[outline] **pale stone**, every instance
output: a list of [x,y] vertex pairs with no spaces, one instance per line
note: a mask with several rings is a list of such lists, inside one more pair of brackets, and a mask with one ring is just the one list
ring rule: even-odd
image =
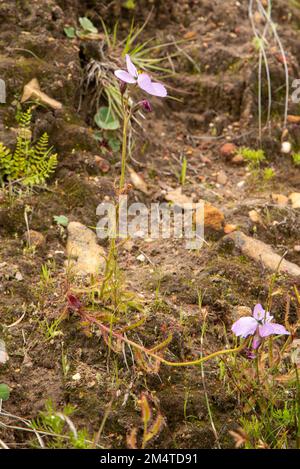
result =
[[220,171],[217,175],[217,182],[222,185],[226,185],[226,184],[228,180],[228,178],[225,172],[224,171]]
[[300,208],[300,193],[295,192],[289,195],[289,199],[291,200],[292,206],[292,207],[296,209]]
[[91,274],[96,275],[102,272],[105,266],[105,252],[103,248],[97,244],[97,238],[95,233],[79,222],[70,222],[67,228],[68,232],[68,238],[66,250],[72,271],[77,275],[86,275]]
[[273,192],[272,197],[273,202],[280,206],[287,206],[288,204],[288,197],[282,194],[278,194],[274,193]]
[[243,254],[251,258],[255,261],[271,271],[276,272],[277,270],[281,273],[300,279],[300,267],[294,263],[291,262],[284,259],[273,250],[272,247],[259,240],[249,237],[239,230],[226,236],[226,238],[232,240],[237,248],[240,249]]
[[28,244],[28,245],[38,247],[44,247],[46,243],[46,240],[43,234],[37,231],[33,230],[30,230],[25,233],[25,238]]

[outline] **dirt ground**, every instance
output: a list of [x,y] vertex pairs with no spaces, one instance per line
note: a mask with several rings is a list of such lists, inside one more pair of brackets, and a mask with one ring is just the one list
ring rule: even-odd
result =
[[[96,207],[106,197],[113,198],[115,181],[121,171],[117,155],[108,155],[93,137],[93,110],[87,92],[78,111],[84,68],[91,58],[99,59],[98,41],[69,40],[63,30],[66,25],[75,25],[79,16],[88,16],[100,30],[100,15],[111,26],[119,18],[121,34],[125,37],[130,25],[132,12],[120,7],[121,2],[102,2],[67,0],[0,1],[0,74],[7,86],[7,103],[0,105],[0,140],[9,146],[14,144],[16,104],[26,83],[35,76],[47,94],[63,103],[62,111],[39,107],[34,112],[34,136],[46,130],[59,157],[59,165],[46,190],[37,188],[30,194],[23,192],[17,197],[11,197],[4,191],[0,192],[0,323],[10,360],[0,370],[0,381],[10,385],[11,398],[3,404],[6,411],[26,419],[35,419],[49,397],[59,411],[68,403],[77,407],[72,419],[78,428],[86,428],[90,435],[97,432],[105,415],[107,419],[99,443],[106,448],[126,447],[126,437],[133,427],[142,428],[138,400],[142,392],[147,392],[152,404],[165,418],[165,426],[150,446],[156,448],[215,448],[217,444],[207,410],[204,383],[207,390],[221,448],[234,447],[229,431],[237,427],[240,412],[239,403],[224,390],[219,379],[219,368],[216,361],[205,363],[205,384],[199,367],[173,369],[162,365],[157,373],[148,374],[135,366],[127,367],[122,354],[108,356],[108,349],[99,334],[86,335],[76,315],[71,313],[59,326],[59,334],[53,338],[47,337],[41,323],[46,319],[50,322],[60,317],[67,305],[66,293],[83,287],[79,280],[68,278],[65,265],[66,232],[54,223],[53,216],[62,215],[91,227],[97,224]],[[222,229],[205,231],[205,245],[198,251],[188,251],[182,240],[135,240],[128,246],[119,248],[119,260],[124,285],[139,297],[147,314],[147,321],[129,336],[151,348],[172,331],[173,338],[167,353],[172,360],[195,360],[201,352],[200,336],[203,319],[207,313],[208,325],[204,347],[205,354],[224,347],[237,306],[252,306],[266,300],[272,273],[242,254],[225,240],[224,225],[234,225],[247,234],[272,246],[279,255],[286,253],[286,259],[300,265],[300,252],[293,248],[299,244],[300,215],[292,206],[279,207],[272,199],[272,193],[287,195],[300,190],[300,173],[289,157],[280,153],[284,103],[282,89],[284,74],[282,62],[275,51],[270,58],[273,92],[272,129],[264,133],[262,144],[267,156],[267,164],[277,173],[271,181],[254,180],[245,163],[234,164],[219,150],[228,141],[238,146],[256,147],[258,142],[257,107],[257,59],[246,2],[214,0],[148,1],[140,0],[134,12],[136,22],[142,24],[152,6],[153,12],[143,33],[143,40],[154,37],[165,42],[189,38],[188,56],[181,53],[172,61],[177,73],[165,81],[170,94],[178,99],[152,100],[153,112],[146,117],[129,165],[148,183],[147,195],[133,187],[129,200],[149,203],[163,200],[167,189],[178,187],[182,156],[186,156],[188,163],[184,193],[194,200],[204,199],[222,212],[225,218]],[[273,14],[286,51],[292,79],[300,77],[299,8],[278,0],[274,6]],[[273,307],[276,319],[282,318],[287,294],[300,280],[281,275],[276,285]],[[0,438],[10,447],[27,448],[32,445],[32,433],[0,427]],[[33,252],[26,250],[24,213],[27,206],[30,229],[40,232],[47,242]],[[48,262],[51,267],[52,279],[47,288],[41,288],[41,267]],[[295,147],[300,146],[300,125],[292,123],[287,126]],[[95,162],[95,155],[105,157],[111,169],[104,174]],[[70,368],[66,377],[62,369],[62,351],[66,354]],[[260,212],[260,221],[255,223],[248,215],[253,210]],[[289,114],[299,114],[298,106],[290,103]],[[24,314],[24,318],[16,327],[5,328]],[[88,295],[77,294],[85,305],[89,305]],[[199,309],[199,291],[204,299]],[[106,414],[107,406],[111,401],[110,411]],[[130,322],[138,317],[135,311]],[[79,372],[81,379],[72,379]]]

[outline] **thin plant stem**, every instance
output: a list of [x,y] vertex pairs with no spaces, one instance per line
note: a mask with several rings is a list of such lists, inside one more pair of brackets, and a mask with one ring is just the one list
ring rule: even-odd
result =
[[260,380],[259,365],[259,353],[257,350],[257,355],[255,359],[256,370],[257,376],[257,381],[258,385],[260,384]]
[[286,89],[285,98],[284,121],[284,128],[286,128],[287,124],[288,113],[289,97],[289,72],[287,58],[280,38],[277,32],[277,29],[271,17],[271,4],[270,0],[268,0],[268,9],[267,12],[260,0],[256,0],[258,6],[261,13],[265,18],[271,28],[276,42],[279,48],[283,60],[285,75],[285,85]]
[[296,440],[296,446],[298,450],[300,447],[300,384],[299,373],[297,365],[298,364],[294,364],[295,371],[296,377],[296,384],[297,382],[296,391],[296,406],[295,404],[296,412],[297,431]]
[[127,112],[125,105],[124,108],[123,129],[122,145],[122,149],[121,170],[120,182],[119,186],[120,192],[124,189],[126,173],[127,148],[127,140],[128,126],[130,118],[130,113]]
[[79,314],[81,315],[82,319],[90,323],[96,324],[104,333],[109,334],[120,341],[128,344],[134,349],[136,349],[145,354],[153,358],[159,362],[169,366],[178,367],[199,365],[204,362],[219,356],[242,352],[249,344],[249,339],[245,340],[242,344],[237,347],[229,349],[221,350],[212,353],[208,355],[195,360],[180,362],[173,362],[169,361],[158,355],[152,350],[144,347],[116,332],[112,331],[110,326],[108,327],[103,324],[93,316],[82,310],[78,310]]
[[[206,385],[204,367],[203,362],[201,362],[200,366],[201,372],[201,376],[205,397],[206,405],[212,429],[218,449],[221,449],[221,447],[218,434],[214,423],[212,411],[211,409]],[[203,346],[204,338],[206,330],[207,323],[206,321],[206,317],[205,317],[202,325],[201,332],[200,342],[201,346],[200,357],[203,358]],[[201,312],[202,298],[199,294],[199,308]]]

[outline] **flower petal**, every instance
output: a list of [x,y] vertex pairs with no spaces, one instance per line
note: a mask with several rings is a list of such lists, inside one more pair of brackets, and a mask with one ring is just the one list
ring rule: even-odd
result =
[[259,334],[256,333],[253,339],[252,344],[252,348],[253,350],[257,350],[261,344],[262,343],[262,339]]
[[259,335],[262,337],[266,337],[272,335],[290,335],[290,334],[286,329],[285,327],[279,324],[275,323],[265,323],[264,325],[260,325],[259,328]]
[[165,87],[159,83],[153,83],[151,80],[150,76],[145,73],[143,73],[138,76],[138,86],[143,90],[152,95],[160,97],[164,97],[167,96],[167,91]]
[[162,97],[166,97],[167,95],[167,91],[165,87],[161,84],[156,82],[152,82],[152,94],[155,96]]
[[254,308],[253,313],[253,317],[258,321],[264,319],[266,313],[261,304],[257,304]]
[[137,79],[138,75],[138,74],[137,70],[135,66],[132,62],[130,57],[127,53],[126,56],[126,61],[127,69],[129,73],[132,77]]
[[256,331],[258,324],[255,318],[251,317],[242,317],[237,321],[233,324],[231,329],[233,333],[237,336],[241,336],[241,337],[245,338],[250,335],[253,335]]
[[258,321],[263,321],[263,323],[270,322],[273,318],[274,317],[270,315],[270,313],[264,310],[261,304],[257,304],[254,308],[253,313],[253,317]]
[[127,71],[121,70],[116,70],[114,73],[117,78],[126,83],[130,83],[131,84],[136,83],[136,79],[131,76]]
[[152,84],[151,79],[149,75],[145,73],[140,73],[137,80],[138,84],[138,86],[145,91],[149,92],[148,90],[152,91],[151,90],[152,88]]

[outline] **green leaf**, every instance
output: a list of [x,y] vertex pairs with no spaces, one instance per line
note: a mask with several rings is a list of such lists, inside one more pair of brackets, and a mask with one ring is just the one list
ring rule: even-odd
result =
[[135,9],[136,5],[136,4],[134,0],[128,0],[126,1],[121,5],[125,8],[130,10]]
[[113,152],[118,152],[120,150],[121,144],[119,139],[111,137],[108,141],[108,143],[110,147]]
[[84,31],[87,31],[91,33],[98,33],[98,30],[88,18],[84,17],[80,17],[79,20],[79,22]]
[[103,138],[102,131],[95,131],[93,135],[93,136],[98,142],[102,142],[103,140]]
[[69,222],[68,217],[64,216],[65,215],[62,215],[58,216],[53,216],[54,221],[59,225],[66,227],[67,226]]
[[0,383],[0,402],[1,400],[5,401],[9,399],[10,393],[10,389],[7,385],[2,383],[1,385]]
[[94,117],[95,122],[97,125],[99,127],[106,130],[115,130],[119,128],[120,127],[120,123],[118,119],[112,114],[108,107],[101,107]]
[[65,27],[64,30],[65,33],[68,38],[72,39],[76,37],[76,32],[74,27]]

